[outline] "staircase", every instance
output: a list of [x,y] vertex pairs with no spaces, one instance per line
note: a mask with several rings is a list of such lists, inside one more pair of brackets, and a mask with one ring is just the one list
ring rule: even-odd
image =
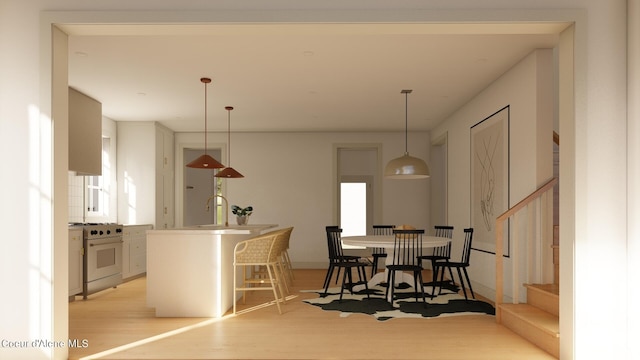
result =
[[501,314],[501,321],[503,325],[552,355],[558,358],[560,345],[559,338],[559,298],[558,294],[559,286],[556,284],[526,284],[527,294],[527,303],[523,304],[512,304],[504,303],[499,305]]
[[519,335],[558,358],[559,358],[559,258],[559,230],[557,224],[554,228],[553,254],[554,272],[554,284],[524,284],[527,291],[527,304],[499,304],[502,317],[502,324]]
[[[513,303],[496,302],[496,318],[498,322],[552,355],[559,359],[560,345],[559,322],[559,258],[558,225],[552,227],[547,238],[552,237],[553,241],[547,245],[547,249],[551,248],[552,254],[553,262],[553,276],[542,277],[554,282],[550,284],[524,284],[522,288],[526,293],[526,303],[518,302],[518,286],[514,286],[512,297]],[[513,219],[518,212],[530,206],[551,191],[558,179],[553,179],[533,193],[528,197],[497,218],[496,227],[496,300],[503,298],[503,284],[502,235],[502,223],[509,218]],[[544,228],[549,229],[548,221],[542,220],[537,223],[540,233],[544,234]],[[512,279],[517,279],[519,275],[515,271],[512,275]],[[547,209],[547,205],[536,205],[543,209]],[[518,268],[515,264],[512,268]]]

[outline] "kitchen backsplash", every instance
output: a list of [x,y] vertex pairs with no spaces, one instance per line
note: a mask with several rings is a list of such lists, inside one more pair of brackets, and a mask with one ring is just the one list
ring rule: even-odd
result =
[[84,193],[84,180],[82,176],[77,176],[74,171],[69,171],[68,174],[68,194],[69,210],[68,208],[69,216],[69,222],[84,222],[84,199],[83,201]]

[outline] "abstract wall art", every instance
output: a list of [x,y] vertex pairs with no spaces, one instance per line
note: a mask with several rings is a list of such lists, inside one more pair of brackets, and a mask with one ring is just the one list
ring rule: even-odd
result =
[[[474,125],[470,128],[471,192],[471,200],[470,219],[471,225],[474,229],[474,237],[473,248],[480,251],[495,253],[495,224],[496,218],[508,209],[509,199],[509,131],[510,109],[508,105]],[[509,242],[509,228],[508,223],[505,227],[504,244],[505,256],[509,256],[510,251]]]

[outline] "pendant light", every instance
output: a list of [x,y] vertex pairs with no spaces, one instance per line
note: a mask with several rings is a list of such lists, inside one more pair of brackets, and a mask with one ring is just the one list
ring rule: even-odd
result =
[[385,167],[384,176],[391,179],[423,179],[430,176],[427,164],[421,159],[409,155],[408,150],[408,96],[413,90],[402,90],[401,93],[405,94],[405,152],[403,156],[391,160]]
[[[214,175],[215,177],[226,178],[243,178],[244,176],[230,166],[220,171]],[[230,137],[230,113],[233,108],[232,106],[226,106],[225,108],[228,112],[228,150],[228,157],[229,165],[231,165],[230,156],[230,150],[231,146]]]
[[191,168],[210,169],[217,169],[224,168],[225,166],[207,154],[207,85],[211,82],[211,78],[201,78],[200,80],[204,85],[205,89],[204,94],[205,94],[204,105],[204,154],[187,164],[186,166]]

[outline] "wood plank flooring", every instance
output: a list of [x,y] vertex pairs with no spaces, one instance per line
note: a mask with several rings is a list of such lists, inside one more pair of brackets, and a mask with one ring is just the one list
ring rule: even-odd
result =
[[324,311],[300,301],[317,295],[298,291],[321,288],[325,270],[295,270],[295,278],[289,301],[283,307],[283,314],[279,315],[274,304],[260,307],[271,299],[268,292],[251,292],[247,297],[247,305],[239,304],[239,310],[247,310],[235,316],[230,314],[221,319],[197,318],[155,318],[154,309],[146,306],[146,278],[140,278],[92,295],[86,301],[79,298],[69,304],[69,329],[71,339],[88,340],[87,348],[71,348],[69,359],[371,359],[553,359],[553,357],[504,327],[496,324],[494,317],[478,315],[448,317],[433,319],[397,319],[381,322],[370,316],[356,314],[341,318],[337,312]]

